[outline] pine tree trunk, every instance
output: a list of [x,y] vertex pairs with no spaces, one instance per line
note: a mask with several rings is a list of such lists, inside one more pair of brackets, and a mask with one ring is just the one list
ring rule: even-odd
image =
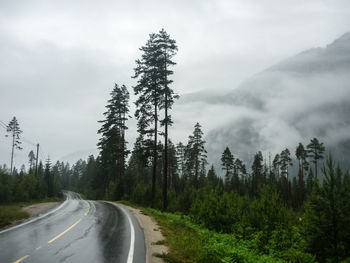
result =
[[317,160],[315,156],[315,176],[317,179]]
[[[167,76],[166,69],[167,71],[166,63],[165,61],[165,136],[164,141],[165,139],[164,148],[164,171],[163,178],[164,176],[163,183],[163,209],[166,210],[167,208],[167,192],[168,164],[168,99],[167,80]],[[166,62],[166,58],[165,56],[165,60]]]
[[[121,155],[122,153],[121,160],[121,177],[122,181],[124,179],[125,171],[125,128],[124,130],[125,124],[125,112],[123,114],[123,119],[122,136],[122,148]],[[123,110],[125,111],[125,109]]]
[[167,192],[168,166],[168,132],[167,113],[167,95],[165,95],[165,114],[166,118],[165,125],[165,134],[164,153],[164,168],[163,191],[163,209],[166,210],[167,208]]
[[198,189],[198,177],[199,163],[198,158],[196,158],[195,167],[195,188]]
[[14,152],[15,138],[15,130],[13,130],[13,140],[12,145],[11,160],[11,174],[13,174],[13,158]]
[[158,117],[157,106],[158,108],[157,102],[156,100],[155,105],[155,117],[154,136],[154,140],[153,159],[153,166],[152,183],[151,198],[152,202],[152,206],[154,206],[155,193],[156,181],[157,163],[157,159],[158,155],[157,150],[157,136],[158,130],[157,132]]

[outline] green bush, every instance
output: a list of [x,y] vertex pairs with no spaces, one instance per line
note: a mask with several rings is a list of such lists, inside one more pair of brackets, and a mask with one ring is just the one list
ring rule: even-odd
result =
[[[262,255],[273,255],[273,258],[294,262],[314,262],[314,257],[305,252],[306,243],[302,236],[298,227],[296,218],[297,214],[293,210],[286,208],[282,202],[278,193],[274,187],[265,185],[260,188],[258,199],[251,199],[247,197],[243,197],[233,192],[229,193],[219,193],[213,190],[209,191],[199,191],[193,204],[190,210],[190,218],[193,222],[211,230],[221,233],[226,233],[231,235],[220,234],[220,238],[209,238],[205,243],[210,244],[207,250],[214,263],[216,254],[221,259],[226,259],[222,262],[267,262]],[[259,259],[252,257],[250,259],[245,257],[247,248],[253,251],[259,255]],[[244,242],[243,246],[240,245]]]

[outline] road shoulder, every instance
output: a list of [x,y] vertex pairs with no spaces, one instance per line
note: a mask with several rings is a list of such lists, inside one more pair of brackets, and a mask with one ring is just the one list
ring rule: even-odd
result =
[[21,209],[23,211],[29,214],[29,219],[40,215],[46,213],[55,208],[61,203],[59,202],[44,202],[46,203],[31,204],[33,205],[26,206]]
[[146,248],[146,263],[163,263],[164,261],[163,259],[156,256],[157,255],[168,254],[168,249],[163,243],[164,241],[164,237],[160,230],[159,225],[149,216],[144,214],[141,210],[122,204],[118,203],[118,205],[122,206],[130,211],[137,219],[140,225],[144,232]]
[[29,216],[22,219],[19,219],[11,221],[11,223],[4,226],[0,228],[0,232],[1,231],[8,229],[26,222],[31,220],[43,214],[45,214],[59,206],[62,202],[45,202],[43,203],[31,204],[27,206],[20,208],[20,212],[22,212],[28,215]]

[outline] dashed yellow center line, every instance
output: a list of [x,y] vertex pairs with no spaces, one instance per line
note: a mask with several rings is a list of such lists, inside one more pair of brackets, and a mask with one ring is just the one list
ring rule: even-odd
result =
[[[64,231],[55,237],[48,241],[48,245],[49,244],[53,242],[60,237],[70,230],[78,224],[79,224],[82,219],[77,220],[73,225],[72,225]],[[21,258],[13,262],[14,263],[18,263],[29,257],[29,255],[26,255]],[[89,202],[87,202],[88,204],[88,208],[86,212],[83,214],[86,216],[89,214],[91,206]]]
[[25,259],[29,257],[29,255],[25,255],[27,256],[24,256],[21,258],[15,261],[14,262],[14,263],[18,263]]
[[49,241],[48,242],[49,244],[53,242],[60,237],[70,230],[78,224],[83,219],[80,219],[78,220],[72,225],[64,231]]
[[89,202],[87,202],[89,207],[88,206],[88,210],[86,211],[84,215],[87,216],[90,210],[90,206],[91,207]]

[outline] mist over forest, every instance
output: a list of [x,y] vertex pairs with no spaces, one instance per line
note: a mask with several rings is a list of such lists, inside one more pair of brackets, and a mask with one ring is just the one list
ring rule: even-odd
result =
[[327,150],[332,152],[338,160],[348,167],[348,163],[345,158],[349,155],[350,136],[349,132],[350,126],[350,91],[349,87],[350,79],[350,33],[346,33],[325,47],[309,49],[282,61],[253,76],[242,83],[239,87],[227,92],[212,91],[200,92],[184,95],[180,98],[179,103],[187,111],[193,109],[195,115],[199,108],[202,113],[200,117],[204,125],[210,127],[206,137],[209,159],[219,167],[219,156],[227,143],[234,154],[251,163],[253,154],[259,150],[263,152],[266,158],[279,152],[284,148],[294,149],[299,142],[307,143],[313,137],[319,138],[325,143]]

